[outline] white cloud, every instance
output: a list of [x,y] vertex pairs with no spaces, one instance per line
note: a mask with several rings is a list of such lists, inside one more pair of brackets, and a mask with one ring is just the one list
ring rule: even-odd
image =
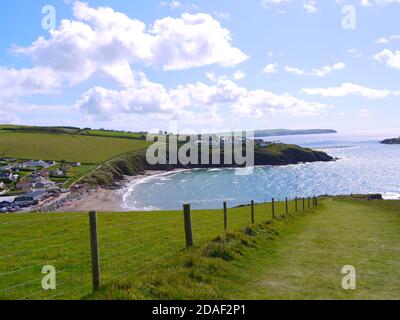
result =
[[290,2],[292,0],[262,0],[261,2],[264,7],[267,8],[268,8],[270,4],[271,5],[286,3]]
[[348,55],[353,56],[351,57],[357,58],[357,59],[362,57],[362,54],[360,53],[355,49],[348,49],[347,51]]
[[310,102],[294,97],[287,93],[280,95],[264,90],[255,90],[247,92],[246,96],[241,96],[239,100],[232,106],[235,113],[241,116],[255,117],[259,117],[271,114],[282,113],[294,115],[319,115],[331,106],[322,103]]
[[143,74],[139,74],[135,82],[136,86],[119,91],[96,87],[84,93],[76,104],[78,109],[92,115],[105,118],[111,117],[117,114],[157,114],[172,118],[184,118],[190,115],[198,114],[198,110],[206,114],[210,113],[217,114],[218,107],[223,105],[230,106],[235,114],[242,116],[261,116],[278,112],[302,115],[316,115],[327,109],[328,105],[306,101],[292,96],[287,93],[281,95],[265,90],[249,90],[236,84],[232,81],[215,77],[216,83],[210,86],[200,82],[178,86],[173,89],[167,89],[162,85],[149,81]]
[[384,62],[389,66],[396,69],[400,69],[400,50],[398,51],[392,52],[392,51],[388,49],[385,49],[379,53],[375,55],[374,54],[374,59],[380,62]]
[[[302,6],[307,13],[312,14],[317,12],[318,10],[315,0],[306,0],[302,1]],[[292,1],[290,0],[262,0],[261,3],[265,9],[269,9],[271,5],[277,5],[282,4],[289,3]],[[286,12],[281,10],[280,13],[284,13]]]
[[340,62],[330,66],[324,66],[321,68],[317,69],[313,69],[309,74],[313,76],[322,77],[323,77],[333,72],[334,71],[342,70],[346,68],[346,66],[344,63]]
[[246,76],[246,74],[241,70],[237,70],[231,75],[222,74],[224,75],[218,75],[213,71],[207,72],[205,75],[208,80],[212,82],[218,82],[224,80],[232,80],[236,81],[243,80]]
[[381,99],[386,98],[390,96],[395,96],[399,95],[399,91],[391,91],[386,89],[382,90],[373,89],[355,84],[351,83],[345,83],[338,87],[318,88],[307,88],[301,89],[301,93],[309,95],[317,95],[325,97],[343,97],[351,95],[356,95],[372,99]]
[[234,80],[238,81],[243,79],[247,76],[246,75],[243,71],[239,70],[235,72],[234,71],[233,78]]
[[277,72],[278,65],[275,61],[275,63],[267,64],[264,68],[262,72],[266,74],[272,74]]
[[153,114],[164,115],[171,118],[180,118],[185,117],[191,112],[191,108],[200,109],[202,113],[208,113],[214,111],[214,107],[217,105],[235,102],[240,96],[245,94],[246,89],[238,87],[236,84],[229,80],[219,80],[215,85],[209,86],[200,82],[192,84],[183,85],[179,86],[174,89],[167,89],[163,85],[151,82],[141,73],[136,82],[136,86],[119,91],[106,89],[101,87],[96,87],[84,93],[76,104],[78,109],[92,115],[107,118],[116,114]]
[[230,18],[230,14],[225,12],[214,12],[213,15],[218,19],[226,20]]
[[62,78],[73,84],[86,80],[95,73],[102,73],[106,74],[119,83],[126,86],[132,85],[133,75],[130,65],[134,63],[149,65],[166,70],[176,70],[192,68],[215,64],[223,66],[234,66],[244,61],[248,58],[241,50],[232,46],[232,39],[229,30],[223,28],[219,22],[209,15],[200,13],[194,14],[184,13],[178,18],[167,17],[155,21],[150,27],[139,20],[130,18],[126,15],[107,7],[91,8],[85,3],[77,1],[73,3],[74,21],[63,20],[57,30],[51,30],[49,39],[40,37],[30,46],[26,48],[16,48],[15,51],[30,56],[36,65],[45,68],[50,68],[62,74]]
[[305,74],[305,71],[301,69],[293,67],[285,66],[285,68],[284,68],[286,72],[297,75],[301,75]]
[[29,96],[35,94],[48,94],[57,92],[61,85],[61,81],[57,75],[50,68],[41,68],[19,69],[0,67],[0,97],[6,97],[13,98],[23,96]]
[[298,68],[286,66],[285,69],[286,72],[297,75],[303,75],[319,77],[324,77],[333,72],[334,71],[342,70],[346,68],[345,64],[341,62],[340,62],[330,66],[324,66],[320,68],[312,69],[311,71],[307,72],[305,70]]
[[317,12],[318,10],[316,6],[316,2],[312,0],[308,0],[303,3],[303,7],[306,11],[308,13],[312,14]]
[[358,114],[357,116],[360,118],[370,118],[372,115],[368,109],[361,109]]
[[389,4],[398,3],[400,3],[400,0],[361,0],[361,5],[367,7],[371,7],[375,5],[385,6]]
[[182,6],[181,2],[176,0],[174,0],[169,2],[165,1],[163,1],[159,4],[163,7],[168,7],[173,9],[178,8]]
[[386,37],[382,37],[378,39],[373,43],[377,44],[386,44],[394,40],[400,40],[400,35],[393,35]]

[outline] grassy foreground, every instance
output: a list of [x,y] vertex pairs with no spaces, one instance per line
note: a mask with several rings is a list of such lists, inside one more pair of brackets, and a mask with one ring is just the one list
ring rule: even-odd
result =
[[[222,210],[193,211],[193,226],[195,249],[184,250],[183,220],[181,211],[124,213],[101,213],[98,217],[101,267],[103,286],[100,292],[91,295],[89,239],[87,214],[70,213],[66,214],[37,215],[33,214],[0,216],[0,299],[71,299],[258,299],[400,299],[400,262],[398,258],[400,247],[400,201],[369,201],[346,198],[326,198],[319,207],[294,214],[294,202],[289,203],[290,215],[284,215],[284,203],[277,203],[277,219],[271,222],[271,204],[260,204],[255,207],[256,225],[250,226],[250,210],[248,206],[229,210],[229,231],[224,233]],[[41,289],[41,267],[48,264],[57,267],[57,291],[45,292]],[[353,265],[357,272],[357,290],[346,291],[341,288],[342,277],[341,268],[345,265]]]
[[[91,276],[88,213],[55,213],[53,214],[14,214],[0,215],[0,299],[79,299],[91,292]],[[140,274],[161,259],[172,256],[184,250],[185,243],[182,211],[159,211],[157,212],[108,213],[98,213],[98,227],[102,280],[104,285],[129,273]],[[194,242],[199,246],[224,233],[223,210],[200,210],[192,212]],[[249,206],[229,210],[228,224],[230,230],[238,230],[251,223],[251,212]],[[57,271],[57,291],[44,292],[41,287],[42,276],[41,271],[44,265],[53,265]],[[255,205],[255,219],[260,222],[271,218],[271,203]],[[281,203],[277,203],[277,213],[284,213],[284,205]],[[290,202],[290,209],[294,211],[294,205]]]
[[[180,254],[156,266],[140,277],[129,275],[107,286],[99,293],[88,298],[111,299],[400,299],[400,262],[398,258],[400,247],[400,202],[371,202],[336,198],[325,200],[322,206],[311,210],[304,215],[289,215],[274,221],[247,228],[240,232],[226,234],[199,248]],[[344,265],[352,265],[356,268],[357,290],[344,290],[341,285],[344,275],[340,271]]]

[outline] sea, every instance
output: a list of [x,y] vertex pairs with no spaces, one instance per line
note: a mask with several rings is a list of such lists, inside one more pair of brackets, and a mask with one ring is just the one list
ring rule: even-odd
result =
[[385,199],[400,199],[400,145],[386,145],[379,143],[382,139],[400,136],[400,130],[388,133],[380,133],[372,132],[366,133],[305,135],[270,137],[264,137],[265,141],[279,141],[323,151],[339,160],[332,162],[320,162],[281,166],[259,166],[243,175],[243,170],[231,169],[204,169],[184,170],[150,176],[132,183],[122,190],[122,208],[129,211],[142,210],[170,210],[181,209],[184,203],[190,203],[193,209],[208,209],[221,208],[224,201],[228,201],[228,206],[235,206],[248,203],[252,200],[256,202],[271,201],[271,199],[282,200],[286,198],[303,197],[318,195],[365,194],[382,194]]

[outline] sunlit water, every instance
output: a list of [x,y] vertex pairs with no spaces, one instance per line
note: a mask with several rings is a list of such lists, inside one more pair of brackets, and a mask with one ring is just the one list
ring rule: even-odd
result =
[[383,138],[392,136],[346,136],[336,134],[330,135],[295,136],[269,138],[265,140],[278,140],[288,143],[293,143],[324,151],[333,156],[341,159],[334,162],[323,162],[284,166],[270,166],[256,167],[251,175],[237,175],[236,169],[203,169],[177,172],[150,177],[132,184],[123,190],[124,194],[123,208],[127,210],[177,209],[181,208],[183,203],[188,202],[195,208],[220,208],[223,201],[228,201],[230,206],[247,203],[251,200],[258,201],[264,201],[272,198],[279,199],[328,194],[332,195],[358,193],[381,193],[387,198],[395,199],[400,197],[400,145],[385,145],[377,143]]

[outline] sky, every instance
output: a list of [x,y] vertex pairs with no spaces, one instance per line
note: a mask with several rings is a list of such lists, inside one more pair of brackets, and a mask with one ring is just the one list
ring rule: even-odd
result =
[[400,0],[205,0],[201,1],[167,0],[129,1],[125,0],[55,1],[35,1],[15,0],[0,4],[0,122],[30,125],[59,125],[137,131],[169,130],[217,131],[224,130],[285,128],[291,129],[330,128],[343,132],[362,131],[382,131],[400,127],[400,30],[398,20],[400,13]]

